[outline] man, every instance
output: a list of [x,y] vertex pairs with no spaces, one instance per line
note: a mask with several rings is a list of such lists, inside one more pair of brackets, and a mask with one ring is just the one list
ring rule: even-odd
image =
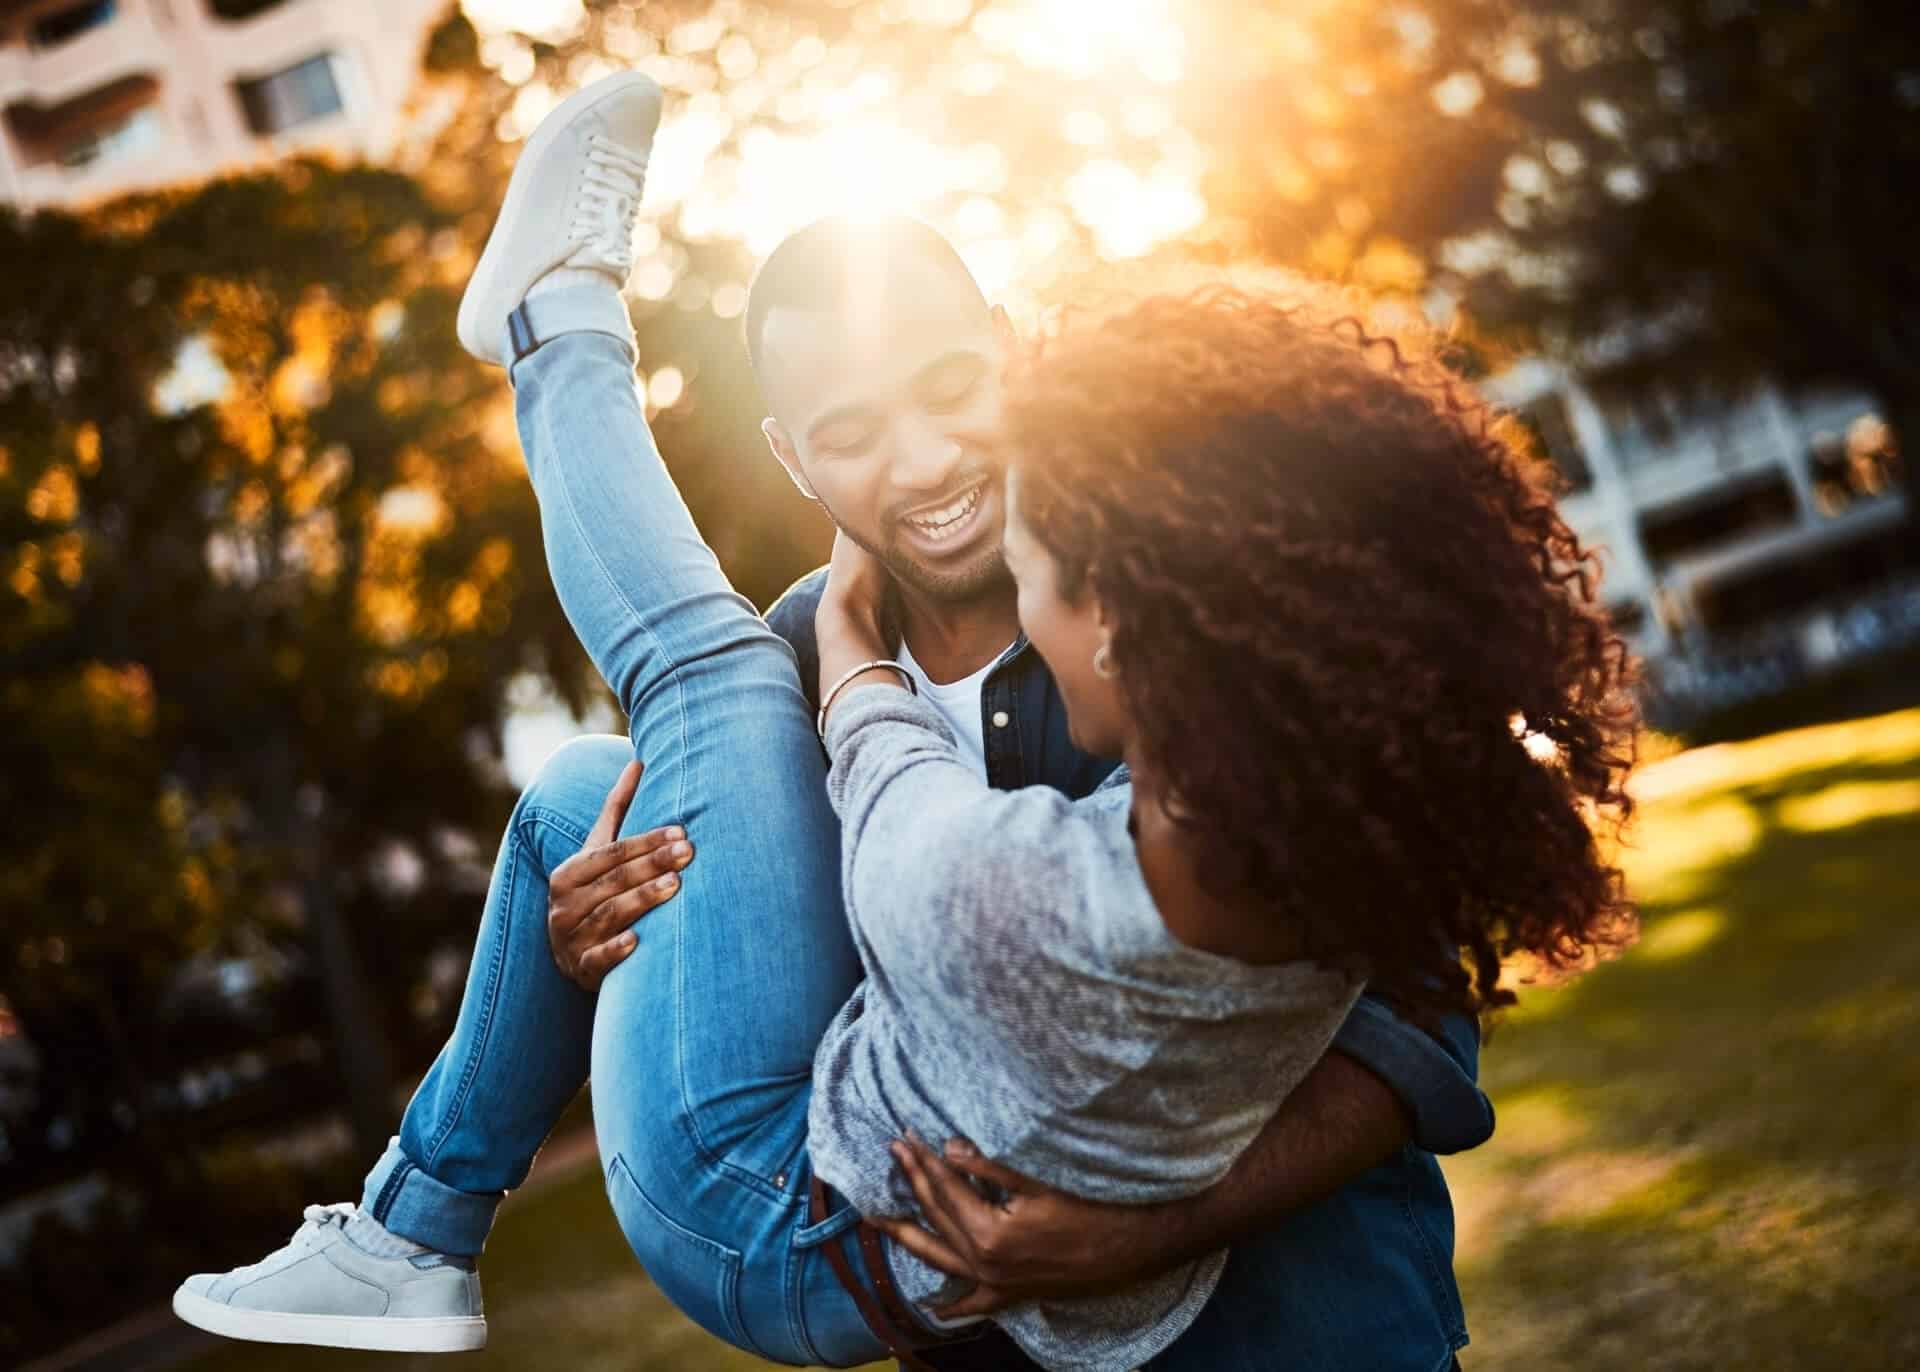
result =
[[[1001,500],[996,476],[968,437],[993,424],[1003,350],[1012,339],[1004,311],[990,308],[953,248],[928,226],[904,218],[873,223],[825,221],[798,232],[773,251],[753,283],[746,318],[748,351],[770,415],[761,426],[773,453],[799,490],[893,573],[899,655],[994,786],[1051,785],[1077,798],[1094,788],[1114,766],[1073,747],[1061,699],[1045,667],[1020,636],[1014,587],[1000,560]],[[1446,1369],[1466,1330],[1451,1272],[1452,1212],[1433,1153],[1475,1146],[1491,1133],[1491,1110],[1472,1082],[1478,1045],[1472,1026],[1457,1021],[1433,1039],[1370,998],[1362,1002],[1330,1053],[1232,1173],[1214,1189],[1182,1204],[1132,1211],[1078,1204],[962,1157],[969,1171],[1022,1187],[1007,1209],[972,1211],[971,1265],[956,1264],[951,1244],[921,1255],[988,1285],[950,1313],[980,1314],[1010,1300],[1116,1285],[1225,1245],[1234,1247],[1226,1279],[1198,1322],[1155,1368]],[[620,935],[637,910],[608,919],[604,892],[557,872],[549,931],[560,968],[589,987],[625,954]],[[810,701],[819,687],[812,621],[827,573],[806,576],[769,611],[768,622],[793,648]],[[1010,1341],[991,1336],[924,1355],[943,1369],[1028,1366]],[[611,787],[624,749],[614,746],[602,762]]]

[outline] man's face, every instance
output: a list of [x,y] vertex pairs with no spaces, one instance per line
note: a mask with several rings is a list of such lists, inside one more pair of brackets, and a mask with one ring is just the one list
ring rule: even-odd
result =
[[765,318],[761,340],[761,383],[774,413],[766,432],[777,454],[799,483],[818,498],[836,524],[908,586],[940,600],[970,600],[1007,584],[1000,550],[1003,508],[999,477],[979,440],[999,420],[1001,344],[992,316],[966,284],[932,264],[914,262],[895,269],[884,298],[853,302],[838,312],[775,308]]

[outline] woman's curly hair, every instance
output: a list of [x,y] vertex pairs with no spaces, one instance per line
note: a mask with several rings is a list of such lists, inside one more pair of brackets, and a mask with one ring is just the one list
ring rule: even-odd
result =
[[1222,897],[1255,892],[1301,934],[1307,956],[1356,970],[1422,1021],[1451,1009],[1481,1014],[1515,999],[1500,983],[1503,960],[1518,953],[1562,969],[1631,940],[1635,917],[1606,850],[1633,808],[1624,787],[1636,737],[1629,654],[1594,598],[1600,569],[1558,512],[1540,464],[1513,447],[1487,407],[1434,361],[1371,328],[1344,298],[1297,284],[1283,291],[1218,285],[1146,299],[1082,322],[1069,313],[1016,360],[1008,376],[1007,430],[1021,521],[1056,560],[1063,594],[1097,596],[1112,624],[1112,655],[1145,759],[1164,777],[1209,885]]

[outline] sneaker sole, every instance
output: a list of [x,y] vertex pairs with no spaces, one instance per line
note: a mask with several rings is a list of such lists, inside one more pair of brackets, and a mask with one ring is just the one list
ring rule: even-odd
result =
[[[479,337],[478,320],[469,313],[469,301],[475,302],[491,293],[493,274],[499,269],[495,251],[498,226],[518,211],[530,178],[522,178],[518,171],[538,159],[578,114],[608,98],[637,89],[651,89],[658,105],[663,99],[658,83],[647,75],[635,72],[605,79],[574,93],[547,115],[519,153],[506,195],[462,299],[456,322],[456,332],[463,345],[482,360],[495,361],[483,351],[487,341]],[[494,339],[491,346],[498,348],[502,340]]]
[[485,1317],[379,1317],[293,1314],[234,1308],[182,1288],[173,1295],[173,1313],[190,1325],[227,1338],[279,1344],[304,1344],[358,1350],[434,1353],[478,1350],[486,1344]]

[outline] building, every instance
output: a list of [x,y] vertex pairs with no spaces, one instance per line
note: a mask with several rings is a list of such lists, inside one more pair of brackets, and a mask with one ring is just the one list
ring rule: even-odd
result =
[[1840,389],[1794,393],[1764,384],[1737,396],[1680,383],[1627,397],[1599,391],[1559,368],[1538,360],[1521,363],[1489,384],[1488,393],[1527,423],[1568,482],[1562,512],[1584,541],[1605,549],[1604,595],[1618,624],[1648,666],[1647,708],[1654,721],[1675,726],[1710,710],[1771,694],[1811,675],[1920,640],[1920,570],[1913,565],[1894,436],[1866,396]]
[[84,203],[119,191],[158,186],[316,148],[380,158],[396,139],[402,107],[418,73],[424,39],[448,0],[0,0],[0,200],[30,207]]

